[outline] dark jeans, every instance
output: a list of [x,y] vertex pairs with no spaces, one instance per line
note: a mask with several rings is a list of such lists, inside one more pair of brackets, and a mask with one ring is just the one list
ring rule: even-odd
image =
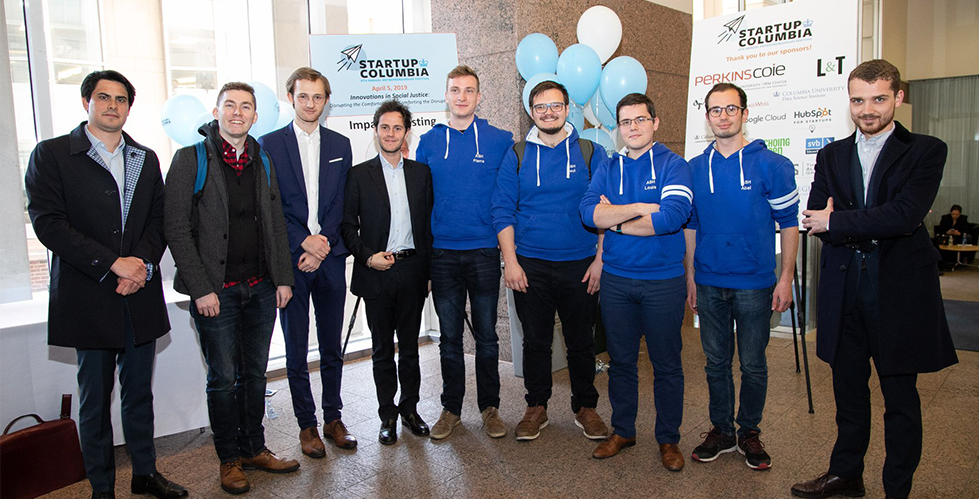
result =
[[322,403],[324,423],[329,423],[340,418],[342,406],[340,392],[343,361],[341,354],[341,338],[343,330],[343,317],[346,295],[345,258],[328,257],[315,272],[307,273],[294,268],[295,284],[292,298],[285,309],[279,312],[285,341],[287,373],[294,411],[300,429],[317,426],[316,407],[310,384],[308,361],[310,323],[309,318],[310,296],[314,306],[320,361],[320,375],[322,387]]
[[244,282],[219,291],[220,313],[215,317],[204,317],[199,314],[193,301],[190,306],[191,315],[195,321],[207,367],[207,380],[206,389],[209,416],[217,455],[223,464],[244,457],[253,457],[265,450],[264,429],[263,425],[266,379],[270,342],[275,320],[276,300],[274,284],[267,278],[254,286]]
[[[844,314],[840,339],[833,369],[833,386],[837,410],[836,417],[838,436],[831,455],[829,473],[849,479],[861,477],[864,470],[864,457],[869,445],[871,430],[871,396],[868,383],[871,372],[869,358],[877,361],[879,354],[879,311],[877,297],[871,285],[869,274],[863,269],[853,310]],[[916,386],[917,374],[878,376],[885,407],[884,418],[885,459],[883,469],[883,484],[886,495],[896,497],[909,497],[913,475],[919,463],[922,449],[922,421],[919,397]]]
[[636,434],[635,422],[638,409],[638,373],[637,364],[641,338],[645,337],[648,354],[654,370],[654,403],[656,411],[655,437],[659,444],[677,444],[680,438],[679,428],[682,421],[684,382],[681,358],[682,341],[681,331],[686,293],[684,276],[662,280],[641,280],[621,277],[603,271],[601,280],[600,303],[610,359],[609,380],[609,398],[613,411],[611,422],[615,434],[625,438],[634,438]]
[[[400,415],[414,414],[419,399],[420,377],[418,346],[422,312],[427,294],[427,282],[423,269],[423,263],[417,255],[396,262],[392,268],[380,272],[380,293],[377,297],[364,300],[366,316],[371,333],[373,351],[372,356],[373,374],[378,402],[378,415],[382,421],[393,419]],[[398,339],[398,360],[395,364],[395,333]],[[398,404],[394,404],[394,398],[400,385],[400,399]]]
[[518,262],[525,272],[529,286],[526,293],[514,292],[514,304],[524,332],[523,347],[524,384],[527,390],[526,399],[528,406],[546,405],[552,393],[552,346],[556,311],[559,315],[567,351],[568,368],[572,391],[571,408],[575,413],[582,407],[596,408],[599,395],[594,385],[595,371],[595,353],[594,330],[598,296],[587,293],[587,284],[580,281],[595,257],[574,261],[549,261],[517,255]]
[[78,370],[77,375],[80,396],[79,419],[79,431],[86,472],[94,492],[108,492],[114,490],[115,476],[113,438],[110,409],[114,380],[115,366],[119,368],[122,426],[135,475],[155,474],[154,419],[152,385],[152,376],[156,344],[155,340],[135,347],[128,306],[125,306],[125,325],[126,347],[120,350],[108,349],[77,349]]
[[[734,422],[739,426],[738,434],[745,435],[750,431],[760,431],[759,426],[766,400],[768,380],[766,350],[770,337],[771,301],[774,287],[759,289],[731,289],[697,284],[697,299],[702,345],[707,358],[706,371],[709,393],[709,412],[712,425],[725,434],[734,436],[735,432]],[[732,368],[735,346],[738,353],[741,375],[739,408],[736,420],[734,415],[735,390]]]
[[432,252],[431,271],[432,295],[440,326],[440,352],[443,389],[441,399],[444,409],[456,414],[461,414],[466,382],[465,363],[463,352],[463,335],[466,312],[466,298],[468,294],[472,316],[471,320],[476,351],[475,368],[478,407],[481,412],[487,407],[499,407],[500,378],[499,373],[499,349],[496,328],[499,287],[501,277],[500,254],[498,248],[490,248],[471,250],[450,250],[434,248]]

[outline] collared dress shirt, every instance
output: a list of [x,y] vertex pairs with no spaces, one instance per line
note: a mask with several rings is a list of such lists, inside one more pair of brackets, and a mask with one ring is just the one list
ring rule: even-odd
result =
[[304,131],[294,121],[293,125],[297,138],[306,190],[308,205],[308,214],[307,225],[311,234],[320,234],[321,228],[318,219],[319,191],[319,181],[320,131],[318,125],[311,134]]
[[380,160],[388,195],[391,212],[391,219],[386,251],[392,252],[415,248],[412,231],[404,170],[404,161],[402,157],[396,166],[389,163],[383,155],[379,155]]
[[856,139],[857,149],[858,155],[863,176],[864,193],[864,201],[866,202],[875,163],[887,140],[893,133],[895,128],[892,123],[891,129],[871,138],[867,138],[862,132],[858,131]]

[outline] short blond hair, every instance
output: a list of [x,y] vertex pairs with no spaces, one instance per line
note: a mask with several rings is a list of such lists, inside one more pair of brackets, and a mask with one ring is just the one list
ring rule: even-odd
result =
[[326,97],[329,98],[331,94],[331,88],[328,79],[316,69],[309,67],[300,67],[293,72],[286,81],[286,85],[287,93],[291,95],[294,94],[295,83],[300,80],[316,81],[318,80],[322,82],[324,87]]
[[448,89],[448,80],[461,77],[468,76],[473,77],[476,81],[476,89],[478,93],[480,84],[478,75],[472,68],[467,65],[458,65],[448,73],[447,78],[447,82],[446,84]]

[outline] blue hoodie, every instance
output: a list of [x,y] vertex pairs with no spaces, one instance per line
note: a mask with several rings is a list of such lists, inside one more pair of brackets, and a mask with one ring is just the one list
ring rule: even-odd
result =
[[733,289],[762,289],[775,285],[775,221],[783,229],[798,227],[799,194],[796,186],[794,166],[789,159],[768,150],[763,141],[758,138],[727,159],[715,150],[713,141],[702,153],[690,161],[695,196],[693,214],[687,227],[696,231],[695,270],[695,283]]
[[511,133],[492,126],[485,120],[475,117],[473,123],[463,132],[438,123],[421,137],[416,153],[416,161],[427,164],[431,170],[435,203],[432,215],[433,247],[454,250],[467,250],[498,247],[498,242],[490,214],[492,197],[498,171],[505,155],[511,150],[514,143]]
[[603,162],[595,172],[588,190],[582,200],[579,209],[583,222],[594,227],[594,211],[604,194],[612,204],[621,205],[639,202],[660,204],[659,211],[650,215],[656,236],[635,236],[617,233],[613,230],[606,230],[603,248],[604,271],[622,277],[646,280],[664,280],[684,275],[683,263],[685,244],[682,228],[689,218],[692,198],[690,171],[685,160],[658,142],[636,161],[624,155],[625,149]]
[[527,142],[519,172],[517,154],[511,149],[506,155],[498,175],[492,210],[493,223],[497,233],[513,225],[515,233],[516,252],[522,256],[553,261],[574,261],[596,256],[597,232],[584,227],[578,212],[579,203],[589,184],[591,171],[596,170],[607,156],[603,148],[595,143],[590,168],[585,162],[580,148],[578,134],[570,123],[565,123],[565,129],[569,135],[555,147],[546,146],[540,139],[538,128],[533,126],[526,138]]

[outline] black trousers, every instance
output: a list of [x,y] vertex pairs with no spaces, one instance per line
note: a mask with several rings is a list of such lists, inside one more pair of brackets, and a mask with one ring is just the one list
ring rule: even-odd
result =
[[526,399],[528,406],[546,405],[552,393],[552,346],[556,311],[560,318],[567,351],[568,370],[572,389],[571,409],[575,413],[582,407],[596,408],[599,395],[594,385],[595,371],[595,353],[594,328],[598,303],[598,295],[587,294],[587,283],[580,282],[595,257],[574,261],[551,261],[525,257],[518,255],[518,262],[525,272],[529,286],[526,293],[514,292],[514,304],[524,332],[523,347],[524,384],[527,391]]
[[[388,270],[380,271],[382,289],[377,297],[364,300],[366,315],[372,338],[372,355],[373,373],[379,406],[378,413],[382,421],[394,419],[400,414],[405,415],[415,413],[419,398],[420,376],[418,342],[422,313],[427,293],[427,279],[420,256],[414,256],[398,261]],[[395,333],[398,339],[398,362],[395,364]],[[398,405],[393,402],[399,387],[400,380],[400,399]]]
[[[844,314],[841,335],[833,371],[833,385],[837,410],[836,417],[838,436],[831,455],[829,473],[849,479],[861,477],[864,470],[864,457],[869,446],[871,429],[871,396],[868,383],[871,372],[869,359],[878,360],[880,335],[878,300],[867,269],[862,269],[853,308]],[[916,386],[917,374],[885,375],[878,375],[885,406],[884,423],[886,457],[883,469],[883,483],[886,494],[895,497],[909,497],[913,474],[919,463],[922,447],[922,423],[920,401]]]

